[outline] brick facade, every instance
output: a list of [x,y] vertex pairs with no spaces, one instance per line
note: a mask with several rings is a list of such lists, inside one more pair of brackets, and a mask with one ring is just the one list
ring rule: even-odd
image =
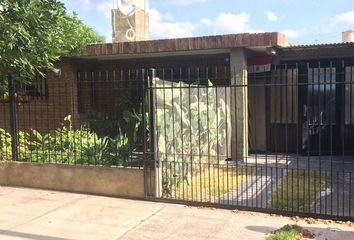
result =
[[[31,128],[47,131],[58,127],[58,123],[68,115],[72,115],[74,124],[78,126],[82,117],[92,117],[114,111],[121,112],[122,99],[127,89],[127,81],[132,82],[136,91],[131,93],[139,95],[141,87],[142,69],[166,69],[166,75],[172,72],[187,71],[198,71],[202,74],[207,71],[210,76],[214,76],[213,82],[218,85],[230,85],[230,54],[226,52],[233,48],[280,46],[285,44],[284,34],[279,33],[261,33],[257,34],[240,34],[163,40],[91,45],[79,58],[64,58],[55,65],[61,70],[60,76],[49,72],[47,79],[48,98],[41,100],[33,99],[27,102],[18,103],[18,122],[20,130]],[[5,102],[0,102],[0,127],[10,130],[9,118],[9,104]],[[150,54],[150,53],[166,55],[157,57],[131,58],[136,54]],[[213,50],[220,49],[225,53],[207,53]],[[119,59],[120,55],[130,55],[129,59]],[[206,51],[196,56],[192,51],[200,51]],[[110,55],[114,55],[112,60],[103,60]],[[185,54],[178,56],[177,52],[185,51]]]
[[[19,129],[22,130],[26,130],[30,128],[46,131],[57,128],[59,125],[58,123],[64,119],[67,115],[71,114],[74,120],[78,121],[77,106],[77,92],[74,80],[75,79],[74,72],[74,64],[68,59],[64,59],[55,66],[60,69],[62,74],[58,75],[50,72],[47,76],[48,99],[31,99],[27,101],[19,101],[17,106],[18,110],[17,116]],[[0,112],[2,113],[0,119],[0,127],[4,128],[8,131],[10,130],[9,111],[9,103],[5,101],[0,101]]]

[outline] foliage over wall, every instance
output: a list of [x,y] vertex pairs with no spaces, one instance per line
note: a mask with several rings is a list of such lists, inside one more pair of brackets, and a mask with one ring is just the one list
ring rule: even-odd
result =
[[55,71],[53,62],[59,59],[60,56],[80,54],[87,44],[103,42],[105,40],[92,29],[84,24],[78,19],[76,14],[67,14],[64,4],[56,0],[2,0],[0,3],[0,77],[0,86],[4,86],[4,82],[9,74],[17,74],[18,78],[24,81],[30,79],[38,74],[43,74],[48,70]]

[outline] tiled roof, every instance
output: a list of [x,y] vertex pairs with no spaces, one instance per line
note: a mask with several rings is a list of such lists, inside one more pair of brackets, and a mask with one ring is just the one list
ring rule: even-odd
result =
[[330,43],[316,44],[300,45],[296,45],[281,47],[281,48],[286,50],[297,49],[301,49],[318,48],[324,48],[341,47],[354,47],[354,42],[347,42],[345,43]]
[[354,43],[353,42],[349,43],[331,43],[323,44],[303,45],[280,47],[278,49],[278,54],[284,59],[305,59],[328,58],[335,58],[350,57],[354,57]]

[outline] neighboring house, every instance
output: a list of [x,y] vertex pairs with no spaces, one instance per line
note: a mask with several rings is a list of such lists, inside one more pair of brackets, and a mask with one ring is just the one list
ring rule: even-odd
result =
[[[135,104],[140,101],[139,97],[144,86],[142,80],[147,78],[149,69],[155,69],[155,77],[162,79],[175,81],[182,80],[189,83],[194,83],[199,79],[209,79],[215,86],[232,87],[230,103],[233,122],[231,144],[238,147],[232,149],[231,158],[242,158],[250,152],[269,152],[321,154],[340,152],[354,153],[354,88],[352,84],[354,76],[354,43],[301,46],[289,46],[282,33],[266,33],[250,34],[241,34],[122,43],[90,45],[80,57],[62,59],[57,65],[62,74],[49,73],[43,83],[31,85],[32,91],[45,97],[39,98],[29,93],[33,97],[21,102],[18,111],[20,129],[35,128],[45,131],[55,128],[65,116],[72,115],[75,127],[81,121],[87,119],[103,121],[116,113],[121,115],[124,104]],[[0,103],[0,127],[9,128],[8,103],[3,99]],[[133,89],[131,93],[136,97],[132,102],[123,104],[127,88]],[[196,82],[205,86],[206,82]]]

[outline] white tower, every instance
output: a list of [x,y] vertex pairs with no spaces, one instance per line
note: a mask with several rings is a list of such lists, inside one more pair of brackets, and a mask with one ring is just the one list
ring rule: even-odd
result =
[[113,9],[111,10],[112,16],[112,42],[122,42],[141,41],[149,39],[149,21],[147,0],[115,0]]

